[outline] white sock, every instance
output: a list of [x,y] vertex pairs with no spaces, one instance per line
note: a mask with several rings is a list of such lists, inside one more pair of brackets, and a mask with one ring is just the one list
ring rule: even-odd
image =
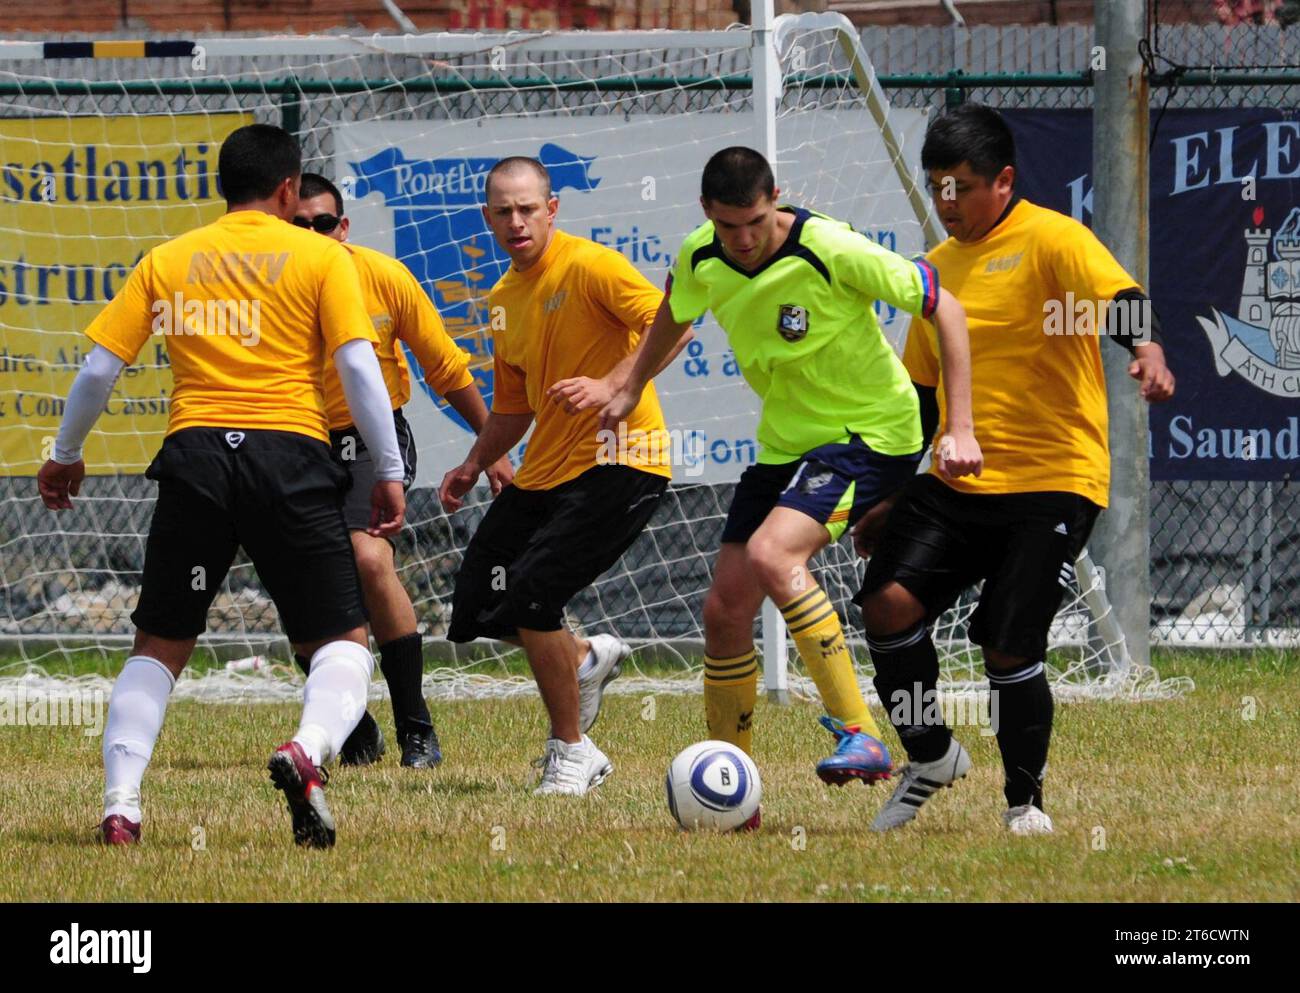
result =
[[594,650],[589,649],[579,667],[577,673],[579,680],[590,674],[595,665],[596,660]]
[[304,705],[299,729],[292,739],[304,748],[314,765],[324,765],[337,755],[344,742],[364,714],[374,665],[373,656],[367,648],[350,641],[336,641],[324,645],[313,654],[304,692]]
[[138,823],[141,819],[139,792],[143,776],[162,726],[170,693],[175,683],[174,675],[159,661],[148,656],[133,656],[128,658],[112,689],[103,740],[103,755],[105,771],[105,817],[118,814]]

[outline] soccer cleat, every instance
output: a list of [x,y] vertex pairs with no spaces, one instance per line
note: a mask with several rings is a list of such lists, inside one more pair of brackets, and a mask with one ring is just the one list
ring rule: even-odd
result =
[[1005,825],[1013,835],[1022,836],[1047,835],[1053,833],[1053,824],[1049,816],[1039,808],[1031,803],[1014,807],[1004,811],[1002,817]]
[[130,820],[119,814],[106,816],[97,829],[97,837],[101,844],[112,846],[125,846],[139,844],[142,830],[141,824]]
[[744,833],[758,831],[761,826],[761,807],[755,811],[752,817],[733,830],[734,833]]
[[818,763],[816,768],[817,774],[826,784],[841,785],[856,779],[870,785],[883,779],[888,779],[892,770],[892,762],[887,749],[881,741],[853,726],[845,726],[840,720],[827,716],[822,716],[819,722],[837,737],[836,749],[832,755]]
[[589,641],[594,660],[589,670],[579,675],[580,730],[584,733],[592,727],[597,719],[606,685],[620,674],[622,663],[631,653],[631,647],[613,635],[601,634],[592,637]]
[[398,733],[398,740],[402,749],[400,766],[412,768],[433,768],[442,762],[439,740],[432,725],[422,725]]
[[339,764],[345,766],[363,766],[378,762],[385,752],[386,746],[382,730],[368,710],[363,712],[361,719],[345,741],[339,753]]
[[871,824],[870,829],[874,832],[883,832],[902,826],[915,818],[920,808],[937,789],[951,786],[966,775],[971,765],[970,757],[964,748],[953,738],[944,757],[931,762],[911,762],[901,770],[898,784]]
[[267,765],[274,787],[284,792],[290,810],[295,844],[323,849],[334,846],[336,833],[334,820],[325,799],[323,786],[329,777],[324,769],[314,766],[300,745],[292,740],[276,749]]
[[557,795],[583,796],[592,788],[603,782],[613,771],[612,763],[594,744],[590,739],[583,735],[579,743],[569,744],[557,739],[547,739],[546,754],[532,763],[543,770],[541,780],[534,792],[534,796]]

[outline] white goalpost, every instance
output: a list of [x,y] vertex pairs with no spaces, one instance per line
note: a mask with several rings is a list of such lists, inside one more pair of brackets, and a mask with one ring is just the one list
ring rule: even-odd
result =
[[[893,250],[916,255],[943,238],[920,181],[919,150],[930,107],[892,108],[848,19],[836,14],[771,15],[770,3],[756,3],[754,27],[724,31],[219,38],[148,43],[131,59],[120,45],[72,63],[39,42],[0,42],[0,179],[0,442],[8,472],[0,480],[0,686],[106,685],[105,675],[60,676],[67,658],[88,650],[110,671],[127,647],[154,490],[141,475],[162,437],[170,380],[165,351],[150,344],[120,383],[86,450],[90,475],[74,510],[57,516],[41,508],[32,478],[44,459],[85,342],[81,333],[147,248],[221,214],[215,151],[230,130],[253,121],[283,124],[303,143],[305,167],[330,175],[345,193],[354,240],[397,256],[414,271],[465,351],[481,390],[491,391],[491,341],[485,295],[506,263],[477,214],[483,175],[506,155],[536,155],[553,171],[563,229],[622,250],[655,284],[662,285],[682,238],[699,222],[698,176],[710,153],[732,144],[753,145],[774,163],[783,198],[839,217]],[[703,644],[700,611],[732,485],[756,454],[757,399],[742,382],[720,328],[706,318],[689,350],[656,382],[677,450],[668,504],[620,563],[571,604],[569,621],[586,632],[615,631],[638,647],[635,670],[610,686],[614,692],[686,692],[698,689]],[[396,557],[435,667],[425,678],[429,697],[500,696],[534,692],[527,670],[508,645],[453,647],[443,639],[456,567],[489,498],[483,490],[453,518],[439,509],[433,488],[469,447],[471,434],[446,405],[415,383],[408,408],[421,465]],[[218,594],[202,644],[213,663],[178,683],[178,696],[217,701],[294,699],[299,688],[274,612],[249,562],[239,559]],[[1053,686],[1067,697],[1153,698],[1186,689],[1131,662],[1098,575],[1085,553],[1052,632]],[[985,684],[978,652],[965,636],[972,603],[963,601],[935,625],[946,688],[974,691]],[[841,612],[868,691],[870,662],[849,604],[862,570],[846,538],[818,557],[817,577]],[[756,627],[770,698],[808,695],[778,612],[768,602]],[[902,345],[908,317],[880,306],[879,321],[896,348]],[[229,669],[227,661],[253,655],[272,664]]]

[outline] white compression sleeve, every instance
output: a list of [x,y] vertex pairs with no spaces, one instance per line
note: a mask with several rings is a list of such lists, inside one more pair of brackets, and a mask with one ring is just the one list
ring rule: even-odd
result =
[[354,423],[374,462],[377,480],[403,481],[405,474],[404,464],[398,447],[391,401],[371,342],[355,338],[336,349],[333,358]]
[[81,459],[84,441],[108,402],[113,387],[126,363],[101,345],[96,345],[87,356],[71,387],[66,403],[60,429],[55,441],[53,461],[62,464],[72,464]]

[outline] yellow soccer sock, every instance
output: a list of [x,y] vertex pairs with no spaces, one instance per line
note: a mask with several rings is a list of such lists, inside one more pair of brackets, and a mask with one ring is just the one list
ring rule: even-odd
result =
[[733,743],[748,754],[752,754],[752,717],[756,701],[758,665],[753,647],[747,653],[727,658],[712,658],[705,655],[704,695],[709,738]]
[[827,713],[848,726],[855,726],[879,739],[880,733],[862,695],[836,610],[820,587],[815,587],[780,608],[799,653],[818,689]]

